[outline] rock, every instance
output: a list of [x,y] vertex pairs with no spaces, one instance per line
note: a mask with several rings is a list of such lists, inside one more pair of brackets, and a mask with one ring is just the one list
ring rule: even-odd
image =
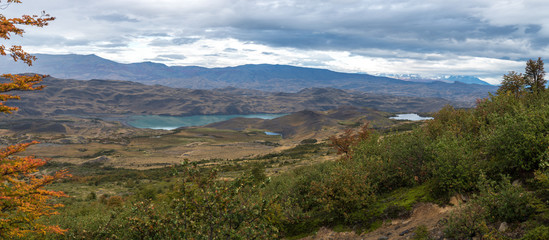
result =
[[390,239],[386,236],[381,236],[383,237],[379,237],[378,240],[386,240]]
[[410,233],[410,229],[408,229],[404,231],[399,234],[399,236],[403,236],[409,233]]
[[457,206],[468,200],[469,199],[465,196],[461,194],[456,194],[456,195],[450,198],[450,204],[454,205],[452,206]]
[[498,230],[498,231],[503,232],[505,232],[508,228],[508,224],[506,222],[502,222],[499,227]]
[[460,202],[456,196],[458,195],[454,196],[453,195],[450,199],[450,204],[452,204],[453,206],[457,206],[461,203]]

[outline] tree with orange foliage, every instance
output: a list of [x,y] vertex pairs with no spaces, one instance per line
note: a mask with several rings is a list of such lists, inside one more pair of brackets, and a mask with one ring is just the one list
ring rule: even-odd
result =
[[[66,231],[57,226],[48,226],[37,222],[38,218],[58,213],[54,210],[62,205],[51,203],[50,198],[66,196],[63,192],[45,190],[44,187],[56,180],[68,176],[67,171],[59,171],[52,175],[43,175],[38,172],[38,168],[47,162],[42,159],[37,159],[31,156],[18,155],[31,145],[38,143],[32,142],[8,146],[0,150],[0,239],[22,237],[30,233],[39,233],[43,234],[47,232],[62,233]],[[35,85],[40,83],[44,76],[40,75],[29,76],[2,74],[3,81],[0,85],[0,113],[10,114],[18,108],[4,105],[7,100],[19,99],[20,97],[6,92],[39,90],[44,87]],[[12,34],[22,36],[25,31],[17,26],[23,25],[41,27],[45,26],[54,19],[43,12],[41,16],[35,15],[31,16],[25,15],[19,18],[7,18],[0,13],[0,38],[10,40]],[[36,58],[28,53],[24,52],[21,46],[12,46],[8,49],[2,44],[0,48],[0,54],[5,56],[9,53],[15,61],[21,60],[30,66]],[[5,9],[10,3],[21,3],[21,0],[10,0],[4,1],[0,0],[0,8]]]
[[359,143],[369,138],[372,131],[369,127],[369,123],[367,121],[356,133],[350,128],[345,130],[343,134],[339,136],[334,136],[336,135],[330,137],[331,145],[336,151],[337,149],[337,154],[344,154],[345,159],[352,159],[352,147],[356,146]]

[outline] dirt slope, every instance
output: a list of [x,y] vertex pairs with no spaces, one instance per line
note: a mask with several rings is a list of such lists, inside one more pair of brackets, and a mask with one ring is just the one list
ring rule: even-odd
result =
[[387,222],[380,228],[372,232],[360,234],[360,235],[353,232],[335,232],[326,228],[321,228],[315,235],[304,238],[301,240],[334,240],[338,239],[345,240],[357,240],[361,239],[368,240],[380,240],[384,239],[389,240],[411,239],[413,236],[416,228],[423,225],[427,227],[428,231],[433,232],[437,235],[439,234],[439,222],[446,217],[453,208],[454,207],[443,207],[430,203],[419,203],[414,209],[411,216],[406,219],[398,219]]

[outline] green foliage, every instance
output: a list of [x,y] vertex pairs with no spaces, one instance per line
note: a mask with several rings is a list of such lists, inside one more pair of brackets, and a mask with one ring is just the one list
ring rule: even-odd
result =
[[490,158],[492,170],[501,173],[517,173],[523,171],[531,171],[537,169],[543,158],[549,144],[549,105],[546,101],[544,105],[532,107],[522,105],[519,109],[492,118],[493,123],[490,130],[486,133],[487,157]]
[[497,91],[498,95],[508,94],[508,93],[513,95],[518,98],[519,97],[524,94],[526,90],[525,87],[527,83],[525,76],[524,77],[522,73],[517,73],[513,71],[512,71],[508,73],[509,74],[503,76],[503,79],[500,86]]
[[430,145],[434,160],[430,163],[431,181],[433,188],[434,195],[446,198],[453,194],[475,190],[475,185],[478,180],[479,170],[479,161],[475,158],[476,156],[473,152],[467,141],[460,137],[450,136],[441,136]]
[[446,237],[457,239],[469,239],[475,236],[481,236],[488,231],[488,227],[485,219],[487,214],[486,209],[481,206],[477,204],[467,204],[460,209],[452,214],[449,218],[444,231]]
[[311,199],[313,205],[320,208],[319,211],[328,216],[332,216],[335,220],[342,220],[347,223],[352,223],[357,221],[361,221],[364,219],[357,219],[352,213],[365,211],[375,200],[375,190],[369,180],[368,172],[363,172],[364,168],[353,165],[352,167],[348,166],[349,163],[342,162],[334,165],[330,172],[325,175],[321,178],[310,182],[309,191],[307,197]]
[[[231,182],[216,181],[216,171],[202,173],[195,165],[183,168],[183,172],[179,173],[182,177],[181,181],[163,204],[166,208],[165,212],[155,210],[154,204],[135,203],[132,207],[132,214],[126,218],[122,225],[115,228],[134,229],[128,238],[137,239],[149,238],[154,239],[159,238],[168,239],[173,238],[196,239],[240,239],[263,238],[277,238],[278,234],[277,224],[279,220],[275,203],[262,197],[259,190],[265,186],[265,182],[249,177],[243,177]],[[150,232],[142,230],[152,229]]]
[[539,58],[535,61],[531,59],[527,61],[525,71],[525,75],[527,83],[530,87],[531,92],[539,92],[545,90],[545,84],[548,82],[544,79],[545,73],[543,59]]
[[504,178],[497,183],[493,181],[483,179],[479,184],[480,192],[478,196],[474,200],[473,204],[478,204],[486,209],[487,215],[486,217],[487,221],[492,222],[504,221],[509,223],[525,221],[528,217],[534,213],[534,209],[531,205],[532,195],[519,185],[515,186],[511,184],[509,178],[503,177]]
[[488,180],[483,176],[478,184],[480,191],[478,195],[474,196],[472,200],[459,209],[450,217],[446,226],[445,231],[448,237],[460,239],[478,236],[492,235],[496,230],[492,224],[500,222],[516,223],[527,220],[534,213],[534,209],[532,205],[533,200],[531,194],[521,187],[512,185],[508,177],[504,177],[497,183],[494,181]]
[[275,239],[280,237],[279,231],[282,218],[280,205],[275,197],[265,197],[263,190],[270,181],[260,174],[261,180],[250,174],[246,174],[239,178],[232,181],[222,181],[217,178],[217,171],[199,169],[196,164],[186,164],[172,169],[179,181],[173,184],[171,190],[165,193],[151,192],[152,185],[141,185],[132,199],[126,199],[118,195],[112,196],[103,193],[96,202],[73,202],[64,214],[50,220],[70,229],[65,236],[68,239]]
[[376,134],[372,134],[369,140],[364,141],[355,148],[353,158],[356,158],[356,162],[362,162],[370,176],[371,181],[376,185],[379,193],[387,192],[402,187],[407,187],[422,183],[428,178],[427,165],[431,160],[426,148],[425,137],[418,131],[399,134],[387,135],[382,138]]
[[429,232],[426,226],[425,225],[421,225],[417,227],[414,232],[416,234],[411,238],[414,240],[427,240],[431,239],[429,235]]
[[549,226],[537,226],[537,227],[527,232],[521,239],[522,240],[544,240],[549,239]]

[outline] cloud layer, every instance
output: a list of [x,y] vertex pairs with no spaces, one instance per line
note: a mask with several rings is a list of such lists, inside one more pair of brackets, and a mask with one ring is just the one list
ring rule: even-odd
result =
[[452,0],[397,1],[393,0],[328,0],[324,1],[308,0],[251,1],[247,0],[158,0],[154,1],[134,0],[49,0],[24,0],[22,4],[13,4],[0,12],[9,17],[37,13],[43,10],[58,18],[45,29],[28,28],[24,38],[12,42],[24,44],[30,52],[49,53],[93,53],[116,61],[127,62],[154,61],[172,65],[196,65],[209,67],[228,66],[250,63],[292,64],[300,66],[319,67],[348,72],[386,73],[405,74],[416,73],[428,76],[448,74],[476,75],[495,84],[507,70],[523,71],[524,59],[549,56],[549,2],[541,0],[524,1]]

